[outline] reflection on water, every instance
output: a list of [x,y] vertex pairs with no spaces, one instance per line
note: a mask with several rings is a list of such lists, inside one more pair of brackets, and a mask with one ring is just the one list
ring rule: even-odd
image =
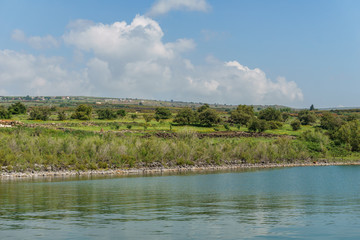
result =
[[360,234],[360,179],[360,166],[334,166],[330,167],[302,167],[241,172],[193,175],[189,174],[168,176],[74,179],[59,179],[7,181],[0,182],[0,239],[65,239],[69,238],[84,239],[208,239],[285,238],[315,238],[322,239],[357,238]]

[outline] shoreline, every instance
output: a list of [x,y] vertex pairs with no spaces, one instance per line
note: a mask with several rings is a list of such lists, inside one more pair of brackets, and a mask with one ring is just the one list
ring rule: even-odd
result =
[[0,171],[0,180],[13,179],[40,178],[65,177],[80,176],[142,176],[150,174],[159,175],[166,173],[167,174],[190,173],[213,172],[225,170],[257,169],[277,168],[294,167],[321,166],[335,166],[356,165],[360,165],[360,161],[332,162],[320,161],[318,162],[278,163],[243,164],[222,165],[216,166],[208,165],[210,166],[181,166],[173,168],[155,167],[157,168],[143,168],[121,169],[88,170],[84,171],[72,170],[50,171],[36,171],[14,172],[8,172]]

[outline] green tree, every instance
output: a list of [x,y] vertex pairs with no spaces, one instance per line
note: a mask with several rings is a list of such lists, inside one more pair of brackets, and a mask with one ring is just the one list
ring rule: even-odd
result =
[[255,116],[253,106],[241,105],[239,105],[236,110],[231,111],[230,116],[230,122],[237,124],[245,125]]
[[118,118],[117,117],[117,112],[114,111],[114,110],[107,108],[103,109],[101,109],[97,110],[98,119],[106,119],[110,120]]
[[298,117],[302,125],[310,125],[316,122],[317,119],[315,114],[312,112],[308,110],[303,110],[298,113]]
[[117,111],[117,115],[120,117],[125,117],[126,115],[126,111],[124,109],[120,109]]
[[193,124],[197,122],[197,116],[196,112],[194,112],[191,108],[187,107],[182,109],[177,113],[177,114],[174,119],[174,122],[179,124],[182,125],[188,125]]
[[266,108],[260,111],[259,114],[258,118],[261,119],[268,121],[282,121],[282,115],[280,111],[275,109],[276,108],[268,107],[270,108]]
[[35,107],[30,110],[29,120],[40,120],[47,121],[49,118],[51,111],[49,107]]
[[208,108],[208,109],[205,110],[199,113],[199,118],[200,124],[205,126],[210,127],[220,122],[220,117],[219,117],[217,112],[213,109]]
[[23,103],[19,102],[15,103],[13,103],[13,104],[9,106],[8,110],[10,113],[15,115],[20,114],[25,114],[26,112],[26,107]]
[[167,119],[171,118],[172,113],[171,115],[170,109],[163,107],[159,107],[155,109],[155,118],[158,119]]
[[0,119],[10,119],[11,117],[11,113],[5,108],[1,106],[0,107]]
[[315,109],[313,103],[310,107],[310,111],[314,111]]
[[91,118],[93,108],[92,107],[85,104],[81,104],[76,108],[74,113],[71,116],[72,119],[86,120],[90,120]]
[[341,126],[343,123],[343,121],[336,115],[334,115],[329,112],[326,112],[321,116],[320,123],[321,128],[332,131],[334,131],[341,127]]
[[207,104],[203,104],[205,105],[200,106],[197,110],[198,113],[202,112],[210,108],[211,107]]
[[351,150],[354,151],[360,151],[360,125],[358,120],[354,120],[354,121],[347,122],[340,127],[335,133],[334,136],[334,140],[339,144],[344,144],[350,146]]

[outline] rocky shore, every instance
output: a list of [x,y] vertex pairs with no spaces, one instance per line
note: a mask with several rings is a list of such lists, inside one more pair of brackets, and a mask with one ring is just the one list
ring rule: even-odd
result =
[[113,176],[120,175],[118,176],[134,175],[163,174],[167,173],[171,174],[190,172],[204,172],[221,171],[230,170],[253,169],[270,168],[293,167],[318,166],[329,166],[352,165],[360,165],[360,161],[342,162],[334,162],[320,161],[318,162],[310,162],[288,163],[274,163],[252,164],[241,164],[214,166],[203,166],[199,167],[195,166],[181,166],[173,168],[163,168],[159,167],[153,168],[124,169],[108,169],[81,171],[72,170],[52,171],[36,171],[16,172],[12,172],[0,171],[0,179],[29,178],[33,178],[77,176],[99,176],[104,175]]

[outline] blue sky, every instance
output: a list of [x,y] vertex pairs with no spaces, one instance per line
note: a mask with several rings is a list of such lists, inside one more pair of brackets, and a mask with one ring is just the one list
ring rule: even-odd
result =
[[304,1],[229,0],[225,1],[206,0],[102,1],[89,0],[75,1],[39,1],[0,0],[0,95],[81,95],[143,98],[236,104],[280,104],[297,107],[307,107],[313,104],[317,107],[360,106],[358,96],[360,68],[360,14],[360,2],[347,0],[335,1],[328,0]]

